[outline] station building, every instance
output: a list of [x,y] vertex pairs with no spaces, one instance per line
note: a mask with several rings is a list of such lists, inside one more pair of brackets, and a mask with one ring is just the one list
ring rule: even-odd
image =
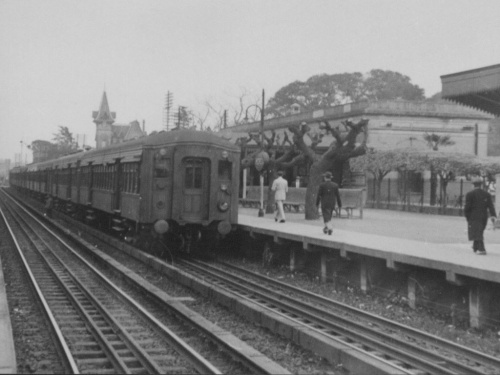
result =
[[[441,76],[442,86],[442,98],[491,114],[493,118],[489,121],[487,147],[487,156],[500,156],[500,64],[480,68],[449,74]],[[495,203],[497,212],[500,212],[500,199],[496,199]],[[500,187],[500,175],[496,176],[496,186]]]
[[442,95],[445,99],[489,113],[495,117],[490,121],[488,143],[488,156],[500,156],[500,64],[495,65],[441,76],[442,86]]

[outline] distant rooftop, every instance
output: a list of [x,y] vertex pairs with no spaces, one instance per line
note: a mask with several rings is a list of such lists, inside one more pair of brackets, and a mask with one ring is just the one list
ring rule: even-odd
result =
[[442,86],[442,97],[449,100],[488,112],[496,116],[500,116],[500,64],[490,66],[441,76]]

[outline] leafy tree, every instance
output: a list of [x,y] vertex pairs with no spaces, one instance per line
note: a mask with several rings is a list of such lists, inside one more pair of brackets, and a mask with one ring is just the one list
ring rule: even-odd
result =
[[424,99],[424,90],[417,85],[413,85],[410,78],[397,72],[387,70],[373,69],[364,81],[365,94],[367,99],[372,100],[390,100],[395,99],[418,100]]
[[405,149],[377,150],[371,148],[367,150],[365,155],[352,159],[350,165],[353,170],[355,170],[367,172],[372,175],[375,181],[375,194],[377,207],[380,207],[381,199],[381,187],[383,179],[391,172],[402,169],[411,170],[422,169],[422,163],[421,159],[415,157]]
[[337,74],[322,74],[313,76],[304,82],[296,81],[282,87],[268,103],[270,108],[282,112],[295,103],[301,104],[304,109],[309,111],[321,108],[325,108],[344,103],[363,100],[389,100],[393,99],[420,100],[424,99],[424,90],[412,83],[409,77],[393,71],[375,69],[364,75],[358,72]]
[[[425,132],[423,136],[424,141],[426,142],[428,147],[434,151],[438,151],[440,146],[449,146],[455,144],[455,142],[450,140],[450,136],[446,135],[442,136],[434,133],[429,133]],[[436,172],[433,165],[431,163],[430,170],[431,174],[430,183],[430,204],[435,206],[437,197],[436,190],[437,192],[437,177]]]
[[427,143],[428,147],[435,151],[439,151],[439,146],[446,146],[453,145],[456,143],[453,141],[451,141],[450,136],[446,135],[447,136],[441,136],[434,133],[430,134],[426,132],[423,136],[424,141]]
[[433,170],[438,176],[440,181],[441,205],[446,208],[447,203],[447,186],[449,182],[453,180],[455,176],[470,173],[481,170],[480,163],[475,156],[470,154],[453,153],[433,152],[426,155],[428,164],[431,170]]
[[74,152],[77,150],[77,143],[74,138],[72,133],[70,132],[68,127],[64,126],[59,126],[59,132],[52,135],[54,136],[53,141],[55,142],[57,149],[57,154],[60,156]]

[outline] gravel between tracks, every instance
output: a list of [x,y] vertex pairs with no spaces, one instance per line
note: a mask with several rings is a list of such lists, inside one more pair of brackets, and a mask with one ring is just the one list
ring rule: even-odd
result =
[[107,254],[154,285],[173,297],[192,297],[194,301],[184,303],[191,309],[234,335],[294,374],[333,375],[339,375],[344,373],[341,366],[337,367],[329,363],[311,351],[305,350],[298,346],[258,325],[249,322],[226,308],[216,304],[195,292],[170,280],[165,276],[119,250],[112,249],[98,240],[82,233],[81,237],[101,249],[105,249]]
[[302,272],[290,272],[288,266],[276,266],[263,269],[262,263],[241,259],[232,259],[227,262],[254,272],[259,273],[278,280],[346,304],[435,335],[462,345],[493,356],[500,357],[500,331],[489,329],[479,330],[467,327],[465,322],[458,322],[457,327],[453,325],[449,316],[439,315],[432,310],[421,307],[412,310],[408,305],[407,301],[403,296],[392,294],[388,297],[370,293],[364,293],[357,289],[348,285],[338,284],[334,289],[331,283],[321,283],[317,277],[312,277]]
[[[500,333],[495,330],[479,330],[468,328],[464,325],[452,325],[449,317],[436,314],[430,310],[420,307],[414,310],[409,308],[404,298],[398,295],[384,296],[369,293],[365,294],[351,286],[339,284],[334,289],[330,283],[324,284],[320,283],[318,279],[301,272],[290,272],[287,266],[279,266],[263,269],[261,261],[250,261],[246,259],[230,259],[231,263],[265,275],[324,296],[385,317],[458,343],[485,353],[496,356],[500,356]],[[246,342],[293,373],[298,374],[338,374],[342,373],[341,369],[336,369],[310,351],[306,351],[290,342],[275,335],[266,330],[251,323],[222,307],[215,305],[210,301],[203,297],[194,293],[188,289],[171,282],[164,276],[149,268],[146,273],[139,270],[138,266],[131,263],[131,258],[117,250],[110,254],[153,284],[172,296],[193,297],[195,301],[186,305]],[[88,239],[93,243],[97,241]]]
[[8,234],[3,220],[0,224],[0,253],[6,288],[15,348],[18,373],[66,373],[55,347],[47,321],[42,313],[40,304],[36,302],[35,292],[31,285],[27,273],[23,271],[23,266],[21,260],[15,251],[15,247]]

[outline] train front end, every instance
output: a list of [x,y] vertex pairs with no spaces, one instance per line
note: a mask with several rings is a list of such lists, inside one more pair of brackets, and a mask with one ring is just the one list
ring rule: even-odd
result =
[[172,247],[176,249],[191,251],[194,247],[207,246],[216,239],[227,235],[236,227],[238,216],[238,204],[240,161],[240,148],[210,132],[180,130],[169,132],[165,142],[154,146],[149,153],[149,160],[152,166],[151,193],[151,213],[155,222],[154,228],[157,233],[171,239]]

